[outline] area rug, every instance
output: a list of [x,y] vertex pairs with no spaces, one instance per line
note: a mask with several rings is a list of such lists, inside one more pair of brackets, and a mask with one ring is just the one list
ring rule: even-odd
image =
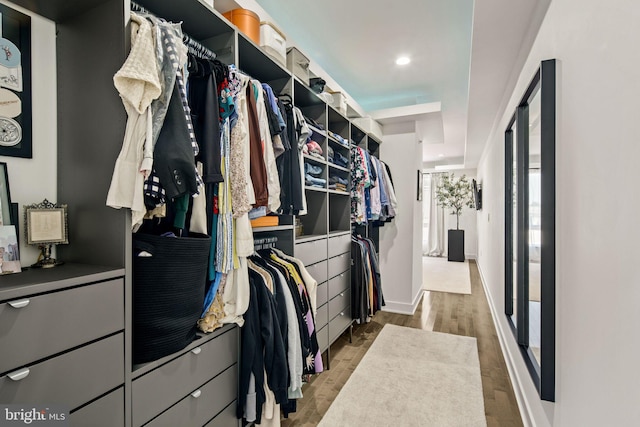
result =
[[480,370],[476,338],[433,332],[386,324],[332,404],[320,423],[319,427],[403,426],[416,426],[459,427],[486,426]]
[[423,289],[430,291],[446,292],[464,294],[471,294],[471,290],[470,275],[468,261],[462,262],[449,262],[446,257],[433,257],[423,256],[422,261]]

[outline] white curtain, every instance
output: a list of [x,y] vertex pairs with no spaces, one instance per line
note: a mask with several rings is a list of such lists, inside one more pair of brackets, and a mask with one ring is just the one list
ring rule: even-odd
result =
[[423,255],[437,257],[445,255],[446,251],[445,245],[444,220],[444,209],[437,204],[436,199],[436,189],[442,176],[441,172],[431,174],[429,193],[425,195],[423,209],[428,210],[428,232],[426,238],[426,242],[423,241]]

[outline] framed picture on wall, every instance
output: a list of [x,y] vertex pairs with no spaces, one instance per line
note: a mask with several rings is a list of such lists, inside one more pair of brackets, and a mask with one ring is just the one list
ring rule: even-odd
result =
[[17,224],[13,221],[11,210],[12,210],[12,206],[10,194],[7,168],[7,164],[3,162],[0,162],[0,226],[4,225]]
[[30,17],[7,6],[0,4],[0,155],[27,158],[32,158],[32,104],[31,81],[31,24]]

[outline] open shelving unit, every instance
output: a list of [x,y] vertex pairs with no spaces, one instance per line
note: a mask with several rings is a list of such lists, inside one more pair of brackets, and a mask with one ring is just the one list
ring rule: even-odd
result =
[[[0,304],[15,298],[52,298],[65,295],[82,297],[62,299],[69,301],[82,301],[73,308],[91,307],[105,311],[114,324],[104,331],[93,327],[98,314],[74,317],[87,319],[84,326],[75,325],[73,329],[89,331],[86,339],[73,341],[71,328],[58,327],[53,322],[46,334],[58,333],[67,345],[39,355],[39,362],[52,363],[50,371],[65,373],[60,381],[42,381],[38,401],[25,399],[19,403],[61,403],[70,410],[71,424],[138,427],[149,422],[167,425],[241,425],[235,416],[240,331],[235,325],[228,325],[210,334],[199,334],[198,339],[181,351],[145,364],[133,364],[132,243],[130,215],[125,211],[105,207],[105,198],[125,131],[126,114],[113,84],[113,75],[124,63],[130,49],[130,28],[127,21],[130,4],[128,0],[11,0],[16,4],[55,23],[57,74],[57,177],[57,197],[67,203],[71,225],[68,245],[58,247],[58,254],[67,264],[48,273],[30,270],[4,279],[12,282],[11,293],[0,294]],[[326,180],[338,176],[349,181],[350,167],[349,141],[355,134],[350,120],[331,107],[291,72],[274,60],[203,0],[135,0],[138,4],[160,18],[181,23],[184,32],[217,54],[222,63],[236,64],[240,70],[271,86],[276,94],[288,94],[299,109],[323,129],[314,126],[314,138],[323,150],[323,159],[304,155],[304,160],[322,168],[322,177]],[[308,214],[299,216],[305,234],[296,237],[295,216],[279,215],[278,226],[253,228],[255,238],[278,237],[277,247],[301,259],[318,282],[318,339],[323,352],[351,325],[349,288],[350,282],[350,199],[348,185],[346,192],[327,188],[305,187]],[[346,159],[346,165],[336,165],[328,160],[328,147]],[[96,366],[113,368],[115,373],[92,369],[90,374],[81,368],[89,362]],[[192,394],[199,390],[210,405],[197,406]],[[7,372],[35,362],[25,359],[5,368]],[[77,400],[65,401],[66,389],[76,390]],[[96,291],[105,292],[110,298],[91,299]],[[326,131],[340,135],[347,143],[341,142]],[[83,359],[88,362],[83,365],[72,362]],[[42,316],[57,322],[57,316]],[[96,357],[79,357],[88,354]]]

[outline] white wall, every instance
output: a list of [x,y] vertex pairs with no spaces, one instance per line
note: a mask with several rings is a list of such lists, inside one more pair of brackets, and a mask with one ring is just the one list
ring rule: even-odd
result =
[[421,282],[422,272],[421,255],[422,203],[417,200],[417,171],[421,169],[421,148],[417,142],[415,133],[401,133],[384,136],[380,149],[380,158],[387,163],[392,173],[398,204],[397,217],[380,229],[380,259],[383,289],[386,305],[383,310],[407,314],[412,314],[415,310],[421,294]]
[[[483,181],[484,208],[478,215],[479,265],[497,319],[499,331],[506,344],[508,362],[513,364],[516,393],[522,393],[524,412],[534,426],[611,426],[636,425],[640,416],[640,372],[637,368],[640,345],[638,330],[640,323],[640,271],[637,267],[636,253],[640,230],[633,219],[640,210],[640,199],[635,188],[640,176],[637,165],[640,154],[637,125],[640,95],[638,41],[640,37],[640,3],[636,0],[584,1],[553,0],[528,58],[508,107],[489,141],[478,168],[478,178]],[[556,403],[542,403],[532,384],[503,313],[504,221],[503,133],[509,117],[541,60],[557,58],[557,113],[556,284],[557,288],[556,327]]]
[[19,204],[20,223],[19,228],[21,259],[21,265],[27,266],[35,262],[39,253],[38,249],[25,244],[22,206],[41,202],[46,198],[52,202],[65,202],[56,200],[57,194],[56,184],[57,168],[57,143],[56,70],[55,23],[5,1],[0,2],[21,12],[31,16],[32,68],[32,124],[33,128],[32,159],[26,159],[4,156],[0,156],[0,161],[7,164],[12,202]]

